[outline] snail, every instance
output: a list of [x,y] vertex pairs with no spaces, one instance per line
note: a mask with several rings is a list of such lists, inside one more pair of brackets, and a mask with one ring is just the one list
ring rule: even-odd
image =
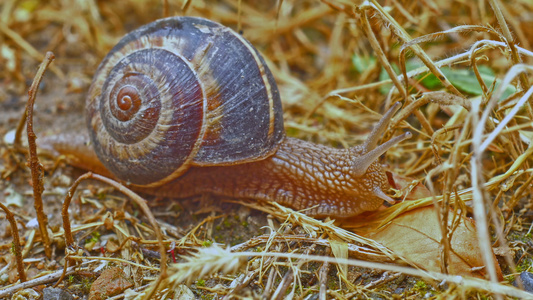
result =
[[[386,193],[390,185],[378,158],[394,145],[411,136],[409,131],[378,146],[378,141],[401,104],[392,105],[362,145],[346,149],[336,149],[285,136],[280,96],[273,76],[259,53],[249,42],[229,28],[205,19],[190,17],[173,17],[155,21],[128,34],[113,48],[98,67],[88,93],[86,106],[87,122],[91,143],[100,162],[117,178],[149,194],[182,198],[205,193],[242,198],[269,200],[300,210],[311,216],[349,217],[379,208],[385,201],[395,203]],[[74,143],[68,142],[58,147],[68,148],[76,155],[80,154]],[[83,154],[89,160],[92,154]]]

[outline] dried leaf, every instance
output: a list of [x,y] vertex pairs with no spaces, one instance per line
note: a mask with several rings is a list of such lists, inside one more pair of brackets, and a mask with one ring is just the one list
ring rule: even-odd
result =
[[21,290],[13,294],[12,298],[10,299],[17,300],[35,300],[39,299],[40,296],[39,293],[34,290],[30,288],[22,290]]
[[[412,262],[422,269],[430,271],[440,272],[441,254],[441,232],[437,216],[433,207],[429,206],[410,211],[399,216],[388,225],[368,236],[392,250],[397,254]],[[449,274],[472,276],[484,279],[485,272],[480,248],[477,243],[477,237],[474,223],[471,219],[461,218],[459,224],[453,233],[451,241],[451,250],[448,270]],[[496,265],[499,277],[503,279],[499,265]]]
[[23,203],[24,204],[22,195],[16,192],[12,187],[9,187],[4,190],[4,194],[6,195],[5,199],[6,203],[5,202],[6,206],[10,206],[23,207]]
[[177,299],[184,300],[191,300],[196,299],[195,295],[194,294],[186,285],[180,284],[175,287],[173,291],[175,292],[173,300],[174,299],[179,300]]
[[128,279],[121,268],[115,267],[110,269],[104,270],[100,276],[96,280],[92,285],[89,296],[89,300],[94,300],[107,299],[108,297],[116,295],[121,293],[125,290],[133,286],[133,285]]
[[[348,247],[347,243],[339,239],[335,239],[333,238],[329,240],[334,257],[338,259],[348,259]],[[344,263],[338,263],[338,268],[341,273],[341,275],[347,278],[348,270],[348,265]]]

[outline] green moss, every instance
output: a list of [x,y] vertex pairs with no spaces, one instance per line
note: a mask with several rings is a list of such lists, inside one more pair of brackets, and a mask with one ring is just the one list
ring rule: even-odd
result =
[[335,280],[328,280],[327,286],[328,284],[328,289],[333,290],[337,290],[338,288],[338,282]]
[[85,293],[89,293],[92,285],[92,283],[91,279],[87,278],[88,277],[83,277],[81,280],[80,285],[81,283],[81,290],[85,292]]
[[533,234],[531,233],[525,234],[514,232],[516,233],[513,233],[509,234],[509,240],[512,241],[520,241],[524,243],[526,243],[530,242],[533,236]]
[[106,196],[106,193],[105,192],[101,192],[97,194],[96,197],[100,200],[102,201],[105,200]]
[[413,287],[413,291],[418,293],[422,295],[426,294],[429,289],[429,287],[426,282],[420,280],[418,281],[417,281]]
[[72,275],[69,275],[67,278],[68,285],[69,284],[73,284],[75,279],[76,278]]
[[197,280],[196,284],[197,286],[201,286],[204,287],[205,285],[205,280],[201,279],[200,279],[198,280]]
[[231,222],[229,222],[226,218],[223,222],[223,226],[226,228],[231,228],[232,226]]
[[100,236],[100,232],[96,231],[95,231],[91,233],[91,241],[97,242],[100,238],[101,234]]
[[203,242],[202,245],[204,247],[208,247],[212,245],[213,243],[212,241],[208,240],[207,240]]
[[523,240],[521,240],[525,243],[527,243],[531,241],[533,236],[533,234],[532,233],[528,233],[523,236]]
[[415,288],[421,289],[425,289],[423,290],[427,289],[427,284],[423,281],[417,281],[415,285]]
[[532,267],[533,263],[533,259],[531,258],[525,258],[521,263],[516,266],[516,271],[519,272],[527,271]]

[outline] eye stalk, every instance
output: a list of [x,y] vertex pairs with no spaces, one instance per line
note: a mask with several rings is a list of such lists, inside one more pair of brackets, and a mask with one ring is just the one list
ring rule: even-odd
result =
[[[384,115],[382,118],[374,128],[363,145],[362,144],[363,153],[358,157],[353,160],[353,174],[357,176],[363,176],[367,171],[368,167],[390,148],[404,140],[411,138],[413,136],[409,131],[399,136],[395,137],[381,145],[377,146],[378,141],[387,128],[394,114],[398,111],[401,106],[401,102],[396,102]],[[377,196],[387,201],[389,201],[380,196]]]

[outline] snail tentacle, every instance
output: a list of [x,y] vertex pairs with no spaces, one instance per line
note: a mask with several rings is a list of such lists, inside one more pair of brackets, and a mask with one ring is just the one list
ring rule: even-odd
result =
[[386,130],[392,118],[401,106],[401,102],[396,102],[391,106],[374,127],[362,146],[364,154],[376,148],[378,142],[382,135]]

